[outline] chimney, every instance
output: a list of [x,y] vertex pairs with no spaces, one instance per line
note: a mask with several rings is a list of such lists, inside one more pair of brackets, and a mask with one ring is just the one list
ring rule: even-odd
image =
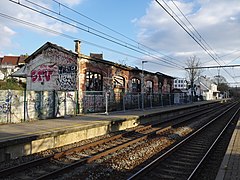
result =
[[81,45],[80,47],[81,41],[80,40],[76,40],[74,41],[75,43],[75,52],[78,54],[80,54],[81,50]]
[[90,57],[103,60],[103,54],[91,53],[90,52]]

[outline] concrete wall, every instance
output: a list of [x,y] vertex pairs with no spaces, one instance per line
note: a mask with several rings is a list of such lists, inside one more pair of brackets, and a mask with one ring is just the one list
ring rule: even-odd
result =
[[58,117],[68,115],[74,115],[76,112],[76,92],[49,91],[25,91],[27,92],[16,90],[0,90],[0,124],[13,123],[17,123],[21,122],[34,120],[39,119],[44,119]]

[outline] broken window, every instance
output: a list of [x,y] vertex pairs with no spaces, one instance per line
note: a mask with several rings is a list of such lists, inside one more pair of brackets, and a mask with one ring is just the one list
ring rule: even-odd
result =
[[102,91],[103,87],[103,79],[101,74],[99,73],[88,71],[86,73],[86,91]]
[[153,93],[153,81],[148,80],[147,82],[146,80],[146,92],[150,94]]
[[133,78],[132,81],[132,92],[141,92],[141,81],[139,79],[135,78]]
[[114,88],[120,88],[124,89],[125,87],[125,79],[123,77],[119,76],[114,76]]

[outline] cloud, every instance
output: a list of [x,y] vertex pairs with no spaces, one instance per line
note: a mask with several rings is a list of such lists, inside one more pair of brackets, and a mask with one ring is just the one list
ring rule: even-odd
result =
[[3,51],[3,49],[7,48],[12,47],[13,43],[11,39],[12,39],[12,38],[16,33],[15,31],[8,27],[3,24],[0,23],[0,40],[1,44],[0,42],[0,54],[4,53],[2,52],[1,51]]
[[66,5],[73,6],[81,4],[84,0],[61,0],[58,2],[65,4]]
[[[207,1],[174,1],[184,14],[197,30],[201,37],[195,32],[197,38],[207,42],[215,52],[219,53],[220,56],[231,50],[235,50],[240,47],[240,1],[236,0],[229,1],[221,0],[215,0]],[[200,58],[211,59],[207,54],[164,10],[153,0],[149,5],[144,16],[133,21],[139,28],[138,33],[138,40],[142,43],[155,49],[175,56],[183,61],[188,58],[191,53],[200,56]],[[185,24],[194,31],[187,22],[171,1],[166,1],[169,7],[173,9]],[[160,1],[165,7],[166,5]]]
[[[64,33],[76,33],[77,29],[73,27],[38,13],[14,3],[7,0],[2,0],[0,3],[0,12],[3,14],[35,24],[39,26],[45,27],[52,30]],[[11,47],[16,47],[16,43],[13,43],[13,38],[18,37],[18,34],[20,34],[20,30],[25,31],[41,34],[42,35],[47,33],[37,29],[20,23],[17,23],[8,19],[4,18],[0,16],[1,27],[0,28],[0,41],[1,39],[0,48],[0,53],[3,54],[5,49],[11,49]],[[36,0],[30,2],[36,3],[45,8],[57,11],[59,7],[54,2],[50,3],[45,1]],[[78,0],[68,1],[63,0],[64,4],[73,6],[78,4],[82,2],[82,0]],[[24,4],[35,8],[42,12],[44,11],[44,10],[27,1],[19,1]],[[53,36],[53,34],[47,34]],[[18,2],[17,0],[14,2]],[[57,15],[51,14],[55,16]],[[45,12],[50,13],[46,11],[45,11]]]

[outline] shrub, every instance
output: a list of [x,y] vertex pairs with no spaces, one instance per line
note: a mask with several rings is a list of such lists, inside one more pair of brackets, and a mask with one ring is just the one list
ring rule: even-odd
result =
[[9,90],[7,89],[16,90],[24,90],[24,89],[26,86],[26,84],[21,82],[17,82],[17,80],[13,78],[9,79],[6,79],[6,81],[0,81],[0,89],[3,90]]

